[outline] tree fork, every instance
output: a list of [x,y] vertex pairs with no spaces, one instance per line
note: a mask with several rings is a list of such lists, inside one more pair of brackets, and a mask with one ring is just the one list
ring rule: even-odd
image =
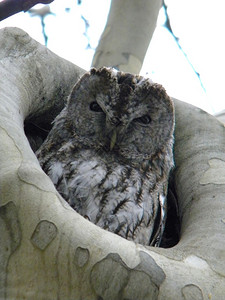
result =
[[41,169],[24,133],[23,124],[24,120],[30,119],[39,126],[47,122],[51,122],[55,115],[61,110],[74,83],[84,71],[53,53],[29,37],[24,31],[14,28],[6,28],[0,31],[1,48],[0,53],[0,100],[0,209],[0,298],[7,299],[146,299],[223,299],[225,291],[224,281],[225,273],[225,241],[224,200],[225,178],[224,174],[225,156],[224,152],[225,132],[224,126],[213,117],[197,108],[175,99],[176,119],[175,144],[174,150],[176,166],[173,173],[174,183],[182,219],[181,239],[177,245],[169,249],[146,247],[126,240],[94,225],[76,213],[59,195],[50,180]]

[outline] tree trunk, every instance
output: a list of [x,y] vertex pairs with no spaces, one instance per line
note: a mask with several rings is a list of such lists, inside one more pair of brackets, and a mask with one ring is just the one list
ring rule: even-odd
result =
[[126,0],[120,1],[116,0],[112,0],[109,14],[107,22],[94,56],[92,64],[95,67],[108,66],[112,66],[122,71],[134,73],[139,73],[141,69],[144,58],[155,28],[159,10],[162,4],[162,0],[144,0],[140,1],[132,0]]
[[176,116],[175,151],[174,188],[178,199],[182,220],[181,239],[175,247],[168,249],[146,247],[126,240],[96,226],[76,213],[61,197],[50,180],[41,169],[37,160],[29,145],[23,130],[23,119],[30,119],[39,126],[44,115],[48,123],[61,108],[73,84],[84,71],[52,53],[32,39],[20,29],[11,28],[0,30],[0,97],[1,101],[0,110],[0,255],[0,299],[164,299],[223,299],[225,292],[225,221],[224,217],[225,163],[225,127],[213,117],[195,107],[175,100]]

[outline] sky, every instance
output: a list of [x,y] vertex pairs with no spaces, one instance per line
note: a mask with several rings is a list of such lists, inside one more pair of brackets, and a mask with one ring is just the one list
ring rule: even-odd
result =
[[[225,108],[225,98],[223,93],[225,62],[224,56],[225,50],[224,34],[225,28],[225,20],[224,16],[225,6],[225,0],[176,0],[167,0],[168,12],[174,33],[178,38],[183,50],[187,54],[187,59],[177,45],[173,37],[163,25],[165,21],[165,14],[163,9],[160,10],[156,29],[150,44],[140,73],[163,85],[170,96],[197,106],[212,114],[219,112]],[[45,18],[46,30],[48,37],[48,48],[60,56],[87,70],[90,69],[93,55],[106,22],[111,0],[83,0],[79,6],[76,0],[56,0],[50,5],[51,11],[55,14],[49,15]],[[0,22],[0,28],[8,26],[20,27],[40,43],[44,44],[40,18],[22,12]],[[90,27],[86,28],[84,19],[88,21]],[[195,72],[200,74],[202,84]],[[35,7],[40,8],[41,4]]]

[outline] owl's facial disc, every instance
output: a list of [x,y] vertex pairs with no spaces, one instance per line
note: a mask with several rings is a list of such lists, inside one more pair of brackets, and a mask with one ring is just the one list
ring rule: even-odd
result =
[[[146,79],[141,79],[130,74],[125,75],[110,73],[110,76],[96,75],[83,78],[88,82],[85,86],[79,85],[75,88],[70,102],[74,107],[77,115],[74,117],[74,110],[68,111],[71,116],[71,124],[74,124],[74,130],[79,140],[79,144],[87,148],[94,149],[100,152],[117,157],[121,160],[141,161],[152,158],[157,153],[162,150],[172,137],[173,123],[173,108],[170,99],[162,88]],[[82,98],[80,98],[75,94],[81,89]]]
[[95,141],[99,141],[98,147],[100,146],[105,151],[109,153],[113,153],[122,157],[126,159],[129,157],[138,157],[141,153],[138,144],[140,139],[138,136],[143,134],[139,132],[141,127],[145,132],[151,124],[152,120],[150,115],[146,111],[135,114],[134,120],[129,114],[121,114],[111,107],[111,110],[107,111],[104,105],[101,101],[96,100],[89,103],[89,108],[92,113],[93,120],[96,120],[92,123],[97,125],[96,132],[99,136],[92,135]]

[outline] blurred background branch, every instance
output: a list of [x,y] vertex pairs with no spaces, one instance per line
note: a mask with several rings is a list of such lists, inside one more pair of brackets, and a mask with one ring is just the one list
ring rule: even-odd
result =
[[0,2],[0,21],[1,21],[13,15],[22,11],[26,12],[27,11],[32,7],[37,4],[48,4],[54,1],[55,0],[41,0],[43,1],[35,0],[4,0]]

